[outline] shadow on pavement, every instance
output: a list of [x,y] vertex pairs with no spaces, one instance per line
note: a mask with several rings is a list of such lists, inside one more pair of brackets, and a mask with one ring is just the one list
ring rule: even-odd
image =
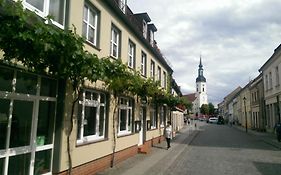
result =
[[272,163],[258,162],[253,162],[253,163],[258,170],[262,175],[274,175],[281,174],[281,164],[276,163]]

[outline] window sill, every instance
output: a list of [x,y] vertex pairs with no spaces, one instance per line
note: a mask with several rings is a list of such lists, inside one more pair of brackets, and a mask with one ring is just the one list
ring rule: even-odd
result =
[[96,46],[92,43],[87,40],[86,39],[85,43],[90,46],[99,51],[101,51],[101,49],[100,48]]
[[131,132],[127,132],[125,133],[118,133],[117,138],[119,138],[129,136],[135,134]]
[[76,147],[78,147],[88,145],[93,144],[101,142],[106,141],[109,139],[107,138],[99,138],[99,139],[85,140],[87,139],[83,140],[77,140],[76,143]]

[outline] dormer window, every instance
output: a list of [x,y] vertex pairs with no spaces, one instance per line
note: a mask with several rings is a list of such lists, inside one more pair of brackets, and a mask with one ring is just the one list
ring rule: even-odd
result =
[[143,20],[143,34],[144,38],[147,38],[147,24],[145,20]]
[[154,41],[154,33],[151,29],[150,31],[150,43],[153,47]]
[[119,0],[119,7],[124,14],[126,13],[126,5],[127,7],[126,3],[127,5],[127,0]]
[[52,23],[61,28],[64,28],[65,18],[65,0],[24,0],[23,3],[24,7],[28,9],[29,10],[33,11],[39,16],[43,18],[47,18],[45,17],[50,16],[52,17],[51,22],[52,20]]

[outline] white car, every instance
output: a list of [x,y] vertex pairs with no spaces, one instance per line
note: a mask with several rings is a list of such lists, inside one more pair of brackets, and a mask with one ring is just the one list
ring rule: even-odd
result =
[[217,123],[218,122],[218,118],[216,117],[213,117],[209,118],[208,122],[209,120],[209,123]]

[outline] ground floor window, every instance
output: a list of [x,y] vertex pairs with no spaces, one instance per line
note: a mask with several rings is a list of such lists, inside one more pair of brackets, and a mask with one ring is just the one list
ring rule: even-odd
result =
[[81,92],[79,102],[78,119],[78,123],[77,142],[78,144],[87,142],[92,141],[100,140],[105,138],[105,130],[106,108],[106,94],[102,92],[96,91],[94,90],[84,89],[82,93]]
[[0,171],[3,175],[14,174],[27,174],[31,175],[36,174],[51,174],[52,164],[54,125],[56,106],[57,81],[53,79],[36,75],[23,71],[0,66]]
[[121,135],[128,134],[132,133],[133,115],[133,99],[124,97],[120,97],[119,99],[118,110],[118,135]]
[[154,106],[151,106],[150,111],[150,115],[151,125],[151,129],[153,129],[157,128],[157,110],[156,105],[152,105]]

